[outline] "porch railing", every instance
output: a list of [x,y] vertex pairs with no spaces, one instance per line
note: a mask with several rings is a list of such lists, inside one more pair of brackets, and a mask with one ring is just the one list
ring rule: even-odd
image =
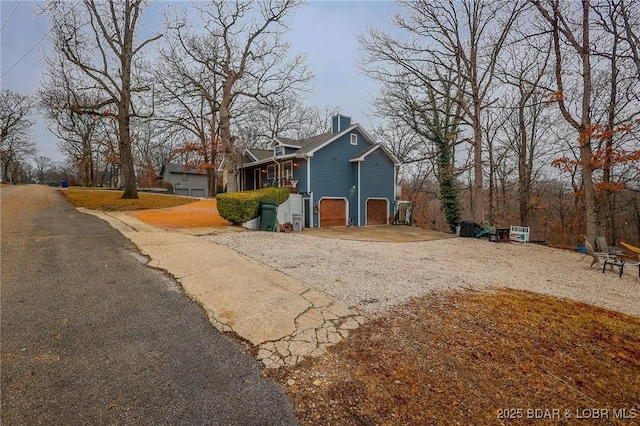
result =
[[298,179],[293,179],[278,178],[274,179],[268,179],[263,183],[263,187],[284,187],[289,188],[290,193],[298,193],[298,187],[297,189]]

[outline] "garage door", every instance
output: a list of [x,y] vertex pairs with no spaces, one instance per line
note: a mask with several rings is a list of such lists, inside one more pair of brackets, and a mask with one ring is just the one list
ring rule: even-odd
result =
[[174,188],[174,193],[177,195],[188,196],[189,194],[189,190],[186,188]]
[[204,189],[192,189],[191,192],[191,196],[194,197],[203,197],[205,196],[205,192]]
[[320,227],[339,226],[346,226],[346,219],[347,215],[346,208],[346,200],[342,199],[322,199],[319,203],[320,223]]
[[387,224],[387,199],[368,199],[366,207],[367,211],[366,225],[383,225]]

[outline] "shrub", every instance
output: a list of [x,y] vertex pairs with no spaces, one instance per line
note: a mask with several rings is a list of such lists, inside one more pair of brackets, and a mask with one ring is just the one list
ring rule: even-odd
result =
[[280,204],[286,201],[289,196],[289,192],[288,188],[276,187],[269,187],[257,190],[226,193],[217,195],[217,209],[221,216],[230,222],[237,224],[248,221],[258,216],[259,212],[259,205],[261,201],[271,201]]

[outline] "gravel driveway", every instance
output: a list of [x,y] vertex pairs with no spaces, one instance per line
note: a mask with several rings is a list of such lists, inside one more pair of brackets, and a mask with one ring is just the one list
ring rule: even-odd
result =
[[590,260],[584,259],[582,254],[530,244],[510,243],[496,243],[466,238],[404,243],[352,241],[309,236],[302,233],[271,233],[254,231],[250,232],[229,232],[203,237],[213,242],[226,245],[247,256],[257,260],[297,279],[307,285],[335,296],[368,316],[374,316],[413,297],[444,289],[504,287],[531,291],[584,302],[640,317],[640,281],[637,267],[627,269],[621,279],[616,273],[595,268],[589,269]]

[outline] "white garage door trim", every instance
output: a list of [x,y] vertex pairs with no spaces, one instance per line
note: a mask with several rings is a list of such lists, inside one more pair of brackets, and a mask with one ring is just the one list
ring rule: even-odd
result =
[[318,228],[322,227],[321,226],[321,204],[323,200],[344,200],[345,204],[345,222],[344,226],[348,226],[348,221],[349,203],[348,199],[344,197],[321,197],[318,202]]
[[384,200],[386,203],[386,208],[385,221],[387,226],[389,223],[389,201],[387,198],[381,197],[370,197],[366,199],[365,204],[365,224],[368,225],[368,204],[369,200]]

